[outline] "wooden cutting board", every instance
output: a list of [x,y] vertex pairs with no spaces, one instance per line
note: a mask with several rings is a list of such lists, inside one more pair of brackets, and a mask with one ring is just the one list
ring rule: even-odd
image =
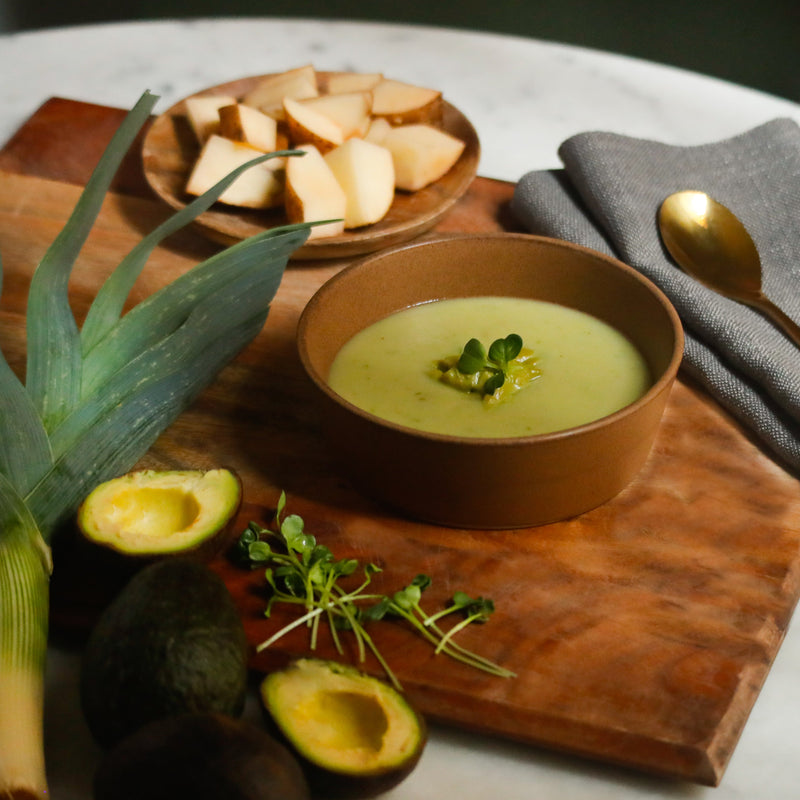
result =
[[[337,475],[321,438],[311,388],[297,360],[294,339],[297,317],[312,294],[344,262],[291,263],[261,335],[160,439],[143,464],[159,468],[233,466],[243,477],[246,501],[239,522],[269,522],[281,488],[288,493],[289,511],[303,515],[308,530],[340,556],[353,556],[385,567],[377,586],[386,592],[402,587],[420,572],[433,577],[424,605],[435,610],[457,589],[492,598],[498,611],[486,625],[463,631],[460,642],[517,672],[516,679],[496,679],[432,654],[428,646],[399,624],[377,626],[372,634],[412,698],[430,718],[460,727],[712,786],[720,780],[786,630],[800,591],[800,483],[764,454],[710,399],[682,378],[675,386],[652,455],[636,480],[613,501],[574,520],[531,529],[495,532],[446,529],[398,518],[358,494]],[[86,178],[124,112],[55,98],[40,108],[0,153],[0,245],[4,266],[0,343],[16,370],[23,369],[25,292],[33,268],[71,210]],[[133,151],[75,270],[72,291],[79,318],[109,267],[167,212],[148,192]],[[439,231],[514,230],[507,208],[513,186],[481,178],[439,227]],[[221,558],[213,565],[225,578],[242,611],[252,644],[260,642],[291,617],[264,618],[263,575],[239,571]],[[186,230],[155,254],[134,299],[139,299],[215,250],[200,235]],[[267,669],[289,655],[307,652],[306,630],[298,630],[252,662],[256,670]],[[77,605],[81,585],[99,591],[99,577],[57,567],[53,588],[68,586]],[[334,656],[329,640],[322,641],[317,654]],[[369,659],[364,668],[379,671]]]

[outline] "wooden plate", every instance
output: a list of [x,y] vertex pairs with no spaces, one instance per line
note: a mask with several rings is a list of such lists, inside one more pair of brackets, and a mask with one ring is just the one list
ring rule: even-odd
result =
[[[413,239],[432,228],[466,192],[476,175],[480,152],[478,136],[468,119],[452,105],[444,101],[443,129],[465,142],[466,146],[458,162],[438,181],[414,193],[397,192],[389,212],[380,222],[336,236],[310,241],[296,252],[295,258],[319,259],[345,257],[367,253]],[[143,142],[142,153],[145,177],[156,194],[173,208],[180,209],[186,205],[188,198],[183,189],[199,150],[185,117],[185,99],[176,103],[154,121]],[[196,224],[203,233],[216,242],[227,245],[286,222],[281,210],[257,210],[239,209],[218,204],[197,218]],[[226,94],[241,97],[265,76],[252,76],[205,89],[196,95]],[[329,73],[317,72],[323,84]]]

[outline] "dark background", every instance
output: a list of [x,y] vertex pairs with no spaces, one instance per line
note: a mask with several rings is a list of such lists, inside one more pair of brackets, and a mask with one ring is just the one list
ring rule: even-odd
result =
[[225,16],[309,17],[388,21],[448,26],[533,37],[624,54],[704,73],[800,102],[800,0],[618,0],[459,0],[277,0],[0,0],[0,30],[11,31],[107,21]]

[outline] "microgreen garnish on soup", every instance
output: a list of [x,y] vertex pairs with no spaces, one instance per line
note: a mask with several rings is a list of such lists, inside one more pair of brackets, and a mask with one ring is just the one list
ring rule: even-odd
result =
[[434,375],[437,379],[462,391],[479,393],[489,405],[493,405],[522,388],[541,374],[532,351],[523,348],[523,340],[518,334],[512,333],[505,337],[494,340],[487,351],[480,340],[472,338],[466,343],[460,355],[442,359],[437,363]]
[[465,374],[471,374],[486,371],[489,375],[483,385],[483,394],[492,394],[503,386],[509,367],[509,363],[519,355],[523,344],[520,335],[510,333],[507,337],[495,340],[490,346],[488,354],[480,341],[474,338],[470,339],[465,346],[457,364],[458,370]]

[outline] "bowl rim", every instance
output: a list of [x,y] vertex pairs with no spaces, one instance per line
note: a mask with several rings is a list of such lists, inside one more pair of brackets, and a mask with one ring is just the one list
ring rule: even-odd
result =
[[[671,386],[681,365],[685,343],[684,331],[678,312],[666,294],[650,279],[637,270],[620,260],[596,250],[569,241],[533,234],[514,232],[474,233],[450,233],[404,243],[372,253],[345,267],[320,286],[305,306],[298,321],[296,343],[301,363],[306,373],[320,391],[338,406],[372,424],[400,435],[411,436],[428,441],[478,447],[496,446],[507,447],[550,443],[589,435],[597,430],[608,427],[634,414]],[[322,302],[329,289],[350,276],[353,272],[371,268],[372,263],[399,252],[439,245],[456,239],[485,240],[523,240],[574,251],[602,261],[626,274],[649,290],[664,310],[670,323],[674,338],[670,360],[659,376],[644,394],[631,403],[616,411],[580,425],[545,433],[522,436],[498,437],[477,437],[438,433],[400,424],[371,413],[350,402],[334,390],[311,363],[306,344],[305,334],[314,308]]]

